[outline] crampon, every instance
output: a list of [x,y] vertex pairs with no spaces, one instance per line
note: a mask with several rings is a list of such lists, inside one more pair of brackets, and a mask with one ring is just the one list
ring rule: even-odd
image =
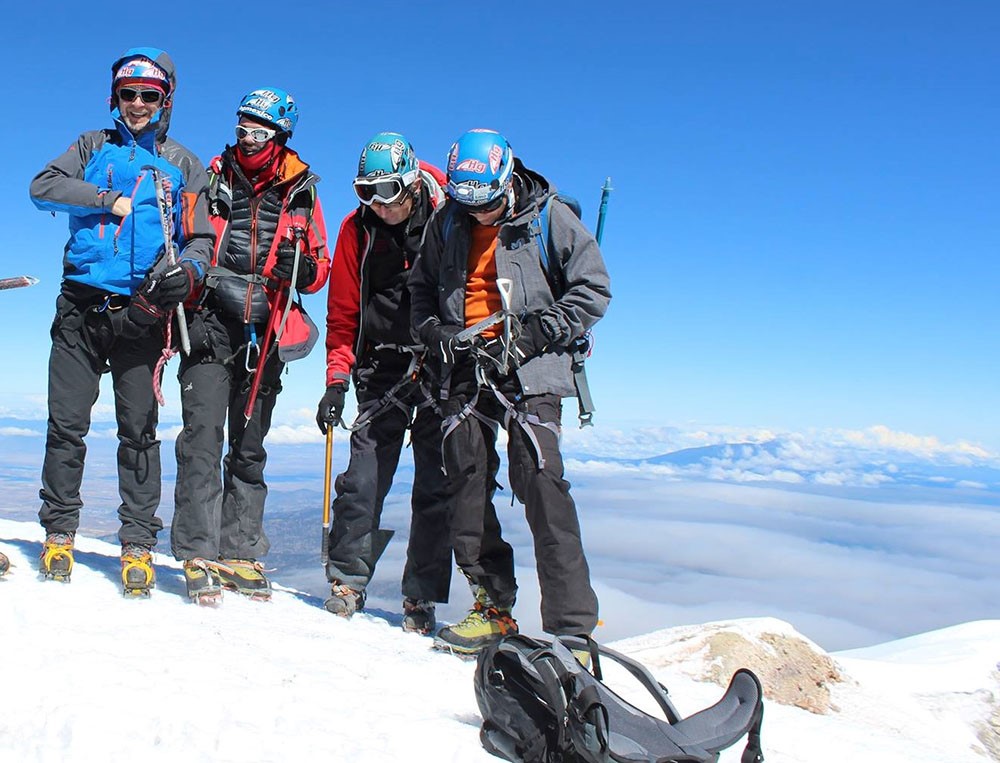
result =
[[69,583],[74,563],[73,551],[74,545],[74,534],[68,533],[49,532],[47,535],[42,547],[39,565],[39,570],[44,578]]
[[232,570],[219,562],[215,562],[201,558],[183,561],[183,573],[188,597],[196,604],[204,606],[214,606],[220,604],[222,600],[222,586],[220,580],[220,570],[224,568],[227,573],[232,574]]
[[123,586],[123,595],[128,598],[149,597],[155,582],[155,574],[152,564],[151,548],[145,545],[133,543],[127,543],[122,546],[121,561],[121,574]]

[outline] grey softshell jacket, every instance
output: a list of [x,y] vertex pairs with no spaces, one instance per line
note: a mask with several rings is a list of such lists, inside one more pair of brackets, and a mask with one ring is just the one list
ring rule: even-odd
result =
[[[495,257],[498,277],[512,280],[511,309],[517,316],[538,312],[552,340],[549,350],[526,361],[516,372],[525,394],[552,393],[566,398],[575,395],[570,352],[566,349],[572,340],[584,334],[606,313],[611,297],[609,276],[597,242],[571,209],[554,197],[549,201],[549,259],[559,258],[566,291],[556,301],[546,277],[532,224],[545,201],[556,191],[542,176],[526,168],[515,158],[517,205],[514,215],[500,226]],[[421,341],[427,344],[430,330],[438,324],[465,327],[465,295],[471,224],[469,216],[457,210],[448,210],[455,202],[448,201],[434,212],[409,281],[412,323]]]

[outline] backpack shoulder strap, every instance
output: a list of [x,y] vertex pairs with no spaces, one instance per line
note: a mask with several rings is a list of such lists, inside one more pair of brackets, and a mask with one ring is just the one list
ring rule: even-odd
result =
[[[624,667],[650,692],[664,711],[669,725],[659,722],[662,734],[680,744],[694,745],[713,754],[732,745],[743,736],[747,735],[747,742],[740,763],[762,763],[761,733],[763,710],[763,689],[756,675],[748,669],[740,669],[734,675],[723,697],[714,705],[684,718],[680,716],[669,699],[667,689],[656,681],[643,665],[588,638],[557,637],[552,650],[564,660],[573,658],[567,647],[578,648],[582,645],[590,650],[593,659],[598,655],[609,658]],[[599,672],[599,664],[595,661],[595,674]]]
[[554,257],[550,257],[550,253],[555,251],[552,245],[549,215],[549,206],[552,198],[550,194],[539,208],[539,213],[534,222],[533,231],[538,244],[539,256],[543,271],[549,283],[554,299],[558,300],[565,291],[564,279],[562,275],[562,265],[557,253]]
[[454,225],[454,220],[455,214],[454,207],[454,203],[449,203],[444,206],[442,213],[443,218],[442,223],[442,243],[446,246],[452,229]]
[[590,652],[595,677],[602,681],[600,662],[600,655],[609,658],[623,667],[651,694],[671,724],[677,723],[681,717],[671,701],[666,688],[655,679],[645,666],[618,652],[600,644],[588,637],[556,637],[553,646],[554,651],[565,659],[568,653],[570,659],[576,659],[568,649],[585,649]]

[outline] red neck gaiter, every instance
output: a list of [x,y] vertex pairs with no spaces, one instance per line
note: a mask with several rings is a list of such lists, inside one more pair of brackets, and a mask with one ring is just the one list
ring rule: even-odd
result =
[[255,193],[259,193],[262,189],[272,182],[275,177],[280,164],[278,160],[283,150],[283,146],[271,139],[266,147],[252,156],[246,156],[238,145],[234,151],[236,160],[246,176],[253,186]]

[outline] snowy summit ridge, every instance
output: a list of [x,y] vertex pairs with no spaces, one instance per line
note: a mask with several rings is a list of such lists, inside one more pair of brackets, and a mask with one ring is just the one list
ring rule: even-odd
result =
[[[480,719],[472,688],[473,664],[432,650],[429,639],[400,631],[398,616],[376,610],[345,621],[324,611],[321,600],[281,586],[278,573],[273,601],[263,604],[228,595],[218,610],[189,605],[178,563],[156,554],[157,588],[150,600],[128,601],[120,596],[118,547],[80,535],[72,584],[40,582],[34,567],[42,539],[37,525],[0,519],[0,546],[15,566],[0,583],[0,637],[4,650],[5,709],[0,719],[0,760],[19,762],[122,760],[261,763],[323,759],[338,761],[496,761],[478,743]],[[769,700],[763,728],[764,751],[768,762],[987,763],[1000,760],[998,712],[1000,620],[979,621],[875,647],[828,655],[779,619],[762,618],[671,628],[611,645],[645,663],[668,688],[679,710],[687,715],[718,700],[723,689],[711,682],[713,660],[703,648],[716,636],[729,633],[774,654],[784,639],[804,643],[817,660],[835,665],[841,680],[829,682],[831,708],[824,715]],[[611,685],[628,697],[627,678],[610,674]],[[743,745],[724,751],[720,763],[736,763]],[[778,677],[763,682],[773,696]]]

